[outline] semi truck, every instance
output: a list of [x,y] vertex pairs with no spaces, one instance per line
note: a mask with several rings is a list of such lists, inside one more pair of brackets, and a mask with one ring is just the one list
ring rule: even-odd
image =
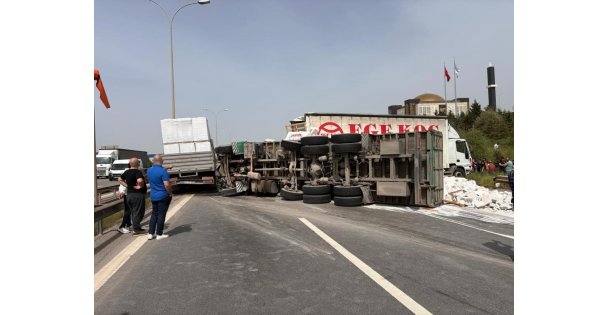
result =
[[439,131],[443,134],[443,168],[446,175],[462,177],[471,172],[472,166],[472,158],[467,141],[461,138],[457,132],[448,122],[447,116],[428,116],[361,114],[333,113],[307,113],[293,120],[286,126],[287,132],[286,140],[298,140],[301,136],[312,135],[322,135],[330,137],[339,134],[361,134],[380,135],[432,130]]
[[189,118],[167,119],[161,120],[161,129],[163,144],[163,153],[162,155],[165,165],[169,167],[168,172],[170,176],[170,181],[172,185],[215,185],[215,167],[216,161],[213,143],[209,136],[208,122],[206,117]]
[[139,158],[142,162],[141,166],[145,169],[150,168],[151,163],[147,157],[147,152],[145,151],[134,150],[121,148],[117,145],[103,145],[98,151],[96,158],[96,162],[97,178],[103,178],[101,177],[109,178],[110,174],[110,169],[114,161],[118,160],[127,159],[134,157]]

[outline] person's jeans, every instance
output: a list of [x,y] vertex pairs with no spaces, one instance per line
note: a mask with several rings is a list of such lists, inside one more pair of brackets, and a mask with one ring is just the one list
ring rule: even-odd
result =
[[152,234],[161,235],[163,234],[164,225],[166,214],[170,204],[172,197],[169,196],[159,201],[152,201],[152,212],[149,226],[149,230],[148,234]]

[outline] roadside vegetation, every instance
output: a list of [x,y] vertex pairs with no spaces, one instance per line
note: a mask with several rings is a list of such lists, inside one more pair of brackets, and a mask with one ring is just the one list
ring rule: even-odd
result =
[[[471,106],[470,110],[466,115],[462,114],[457,117],[451,112],[448,115],[448,119],[451,126],[454,127],[461,137],[468,141],[473,159],[477,161],[485,160],[494,162],[496,166],[496,173],[490,174],[485,171],[471,173],[467,178],[476,181],[477,185],[489,188],[496,188],[494,178],[499,175],[508,175],[499,171],[498,162],[503,158],[508,158],[514,161],[514,112],[508,111],[504,111],[499,109],[495,111],[487,107],[483,111],[480,104],[475,100]],[[494,153],[494,144],[498,144],[498,151]],[[506,188],[503,183],[501,188]]]

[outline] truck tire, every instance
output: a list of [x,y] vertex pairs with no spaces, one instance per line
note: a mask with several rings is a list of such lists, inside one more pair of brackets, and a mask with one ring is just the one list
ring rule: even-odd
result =
[[331,143],[353,143],[360,142],[361,140],[361,134],[355,133],[351,133],[353,134],[340,134],[332,135],[330,139]]
[[305,145],[301,147],[301,153],[307,155],[321,155],[329,153],[329,146],[327,145]]
[[362,196],[358,196],[344,197],[335,196],[334,199],[334,204],[337,206],[360,206],[364,203],[362,203],[363,198]]
[[293,141],[282,140],[281,142],[281,146],[286,149],[288,150],[299,151],[301,147],[301,144]]
[[358,153],[362,150],[362,146],[361,143],[339,143],[341,144],[336,144],[332,145],[332,152],[335,153]]
[[361,186],[335,186],[334,185],[333,190],[334,197],[353,197],[362,196]]
[[328,137],[322,136],[308,136],[306,137],[302,137],[300,141],[300,142],[303,146],[314,145],[323,145],[328,144],[329,140]]
[[330,194],[331,192],[331,186],[329,185],[302,185],[302,190],[305,195],[321,195]]
[[280,194],[283,200],[292,201],[301,200],[303,199],[303,195],[302,191],[299,190],[295,191],[291,191],[283,189],[281,189]]
[[466,174],[465,170],[461,167],[458,167],[454,170],[453,175],[453,176],[458,177],[465,177],[466,175]]
[[215,148],[215,153],[220,154],[231,154],[233,153],[232,146],[219,146]]
[[318,195],[308,195],[304,194],[303,197],[303,202],[309,204],[320,204],[327,203],[331,202],[331,196],[330,194]]

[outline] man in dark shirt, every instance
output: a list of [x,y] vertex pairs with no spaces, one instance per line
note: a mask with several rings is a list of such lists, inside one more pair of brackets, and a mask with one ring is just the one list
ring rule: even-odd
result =
[[141,222],[143,218],[145,210],[145,201],[147,190],[143,172],[139,168],[139,160],[136,158],[131,158],[129,162],[130,168],[123,173],[119,179],[120,185],[127,187],[127,202],[131,210],[131,219],[133,231],[133,235],[145,235],[145,231],[141,226]]

